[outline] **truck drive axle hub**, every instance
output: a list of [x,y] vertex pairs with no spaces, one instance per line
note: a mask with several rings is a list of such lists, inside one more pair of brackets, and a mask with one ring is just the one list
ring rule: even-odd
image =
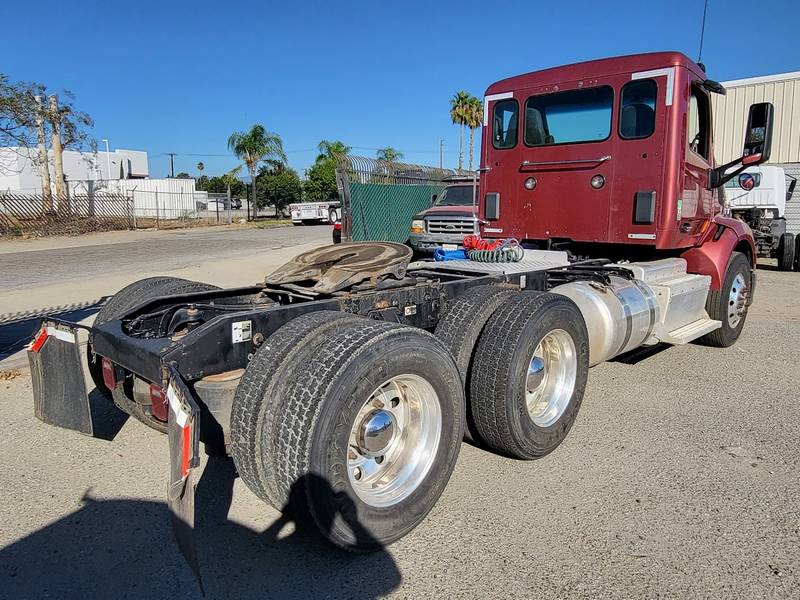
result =
[[559,420],[569,404],[574,391],[577,372],[577,351],[571,335],[562,329],[555,329],[546,334],[538,344],[530,361],[526,378],[525,397],[528,413],[534,424],[540,427],[550,427]]
[[358,439],[360,449],[364,455],[372,457],[381,457],[386,451],[394,437],[395,429],[394,420],[391,414],[385,410],[375,410],[366,417],[362,422]]
[[369,506],[385,507],[397,504],[414,492],[424,480],[436,459],[442,433],[442,410],[438,395],[430,382],[416,374],[405,374],[392,377],[372,392],[354,418],[347,453],[347,468],[350,485],[360,500]]

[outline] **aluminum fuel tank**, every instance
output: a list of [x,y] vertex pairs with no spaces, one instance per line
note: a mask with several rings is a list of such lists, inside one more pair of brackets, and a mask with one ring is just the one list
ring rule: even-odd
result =
[[654,327],[660,318],[660,308],[653,290],[645,283],[616,276],[610,276],[610,285],[585,281],[573,282],[554,287],[551,292],[564,295],[573,300],[582,312],[588,330],[590,349],[590,365],[593,366],[639,346],[651,336]]

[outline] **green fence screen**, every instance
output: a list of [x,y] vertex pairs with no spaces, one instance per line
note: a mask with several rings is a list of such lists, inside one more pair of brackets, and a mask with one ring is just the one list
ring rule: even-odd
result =
[[430,207],[434,196],[440,194],[449,183],[471,177],[471,173],[428,166],[386,161],[348,155],[338,157],[337,172],[337,182],[343,215],[343,238],[353,241],[390,241],[403,243],[408,240],[411,221],[416,214]]
[[442,184],[414,185],[398,184],[364,183],[350,182],[352,228],[351,233],[353,241],[383,240],[403,243],[408,239],[410,224],[414,215],[430,207],[432,203],[432,195],[441,193],[446,185]]

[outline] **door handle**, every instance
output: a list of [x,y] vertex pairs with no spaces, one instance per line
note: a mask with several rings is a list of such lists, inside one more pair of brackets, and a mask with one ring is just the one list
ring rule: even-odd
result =
[[611,159],[611,155],[607,155],[599,158],[589,159],[566,160],[550,161],[537,161],[539,162],[525,160],[521,164],[521,166],[545,166],[569,164],[581,164],[590,163],[597,164],[605,162]]

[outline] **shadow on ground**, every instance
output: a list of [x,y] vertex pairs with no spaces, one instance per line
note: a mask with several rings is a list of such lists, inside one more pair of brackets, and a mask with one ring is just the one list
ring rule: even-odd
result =
[[[40,314],[33,317],[16,320],[6,323],[0,323],[0,361],[24,349],[31,340],[39,328],[44,315]],[[98,312],[105,302],[105,298],[94,304],[73,309],[61,310],[57,312],[49,312],[45,315],[75,322],[80,321]]]
[[[88,489],[82,508],[44,528],[0,550],[0,598],[52,597],[65,598],[108,597],[125,598],[181,596],[201,597],[200,588],[178,550],[169,525],[169,514],[165,503],[135,500],[96,500]],[[197,487],[197,522],[196,533],[203,584],[207,598],[380,598],[400,586],[401,575],[392,557],[385,549],[369,554],[348,554],[331,546],[307,527],[298,527],[283,538],[278,535],[294,518],[284,516],[260,533],[228,519],[235,474],[231,459],[211,457]]]

